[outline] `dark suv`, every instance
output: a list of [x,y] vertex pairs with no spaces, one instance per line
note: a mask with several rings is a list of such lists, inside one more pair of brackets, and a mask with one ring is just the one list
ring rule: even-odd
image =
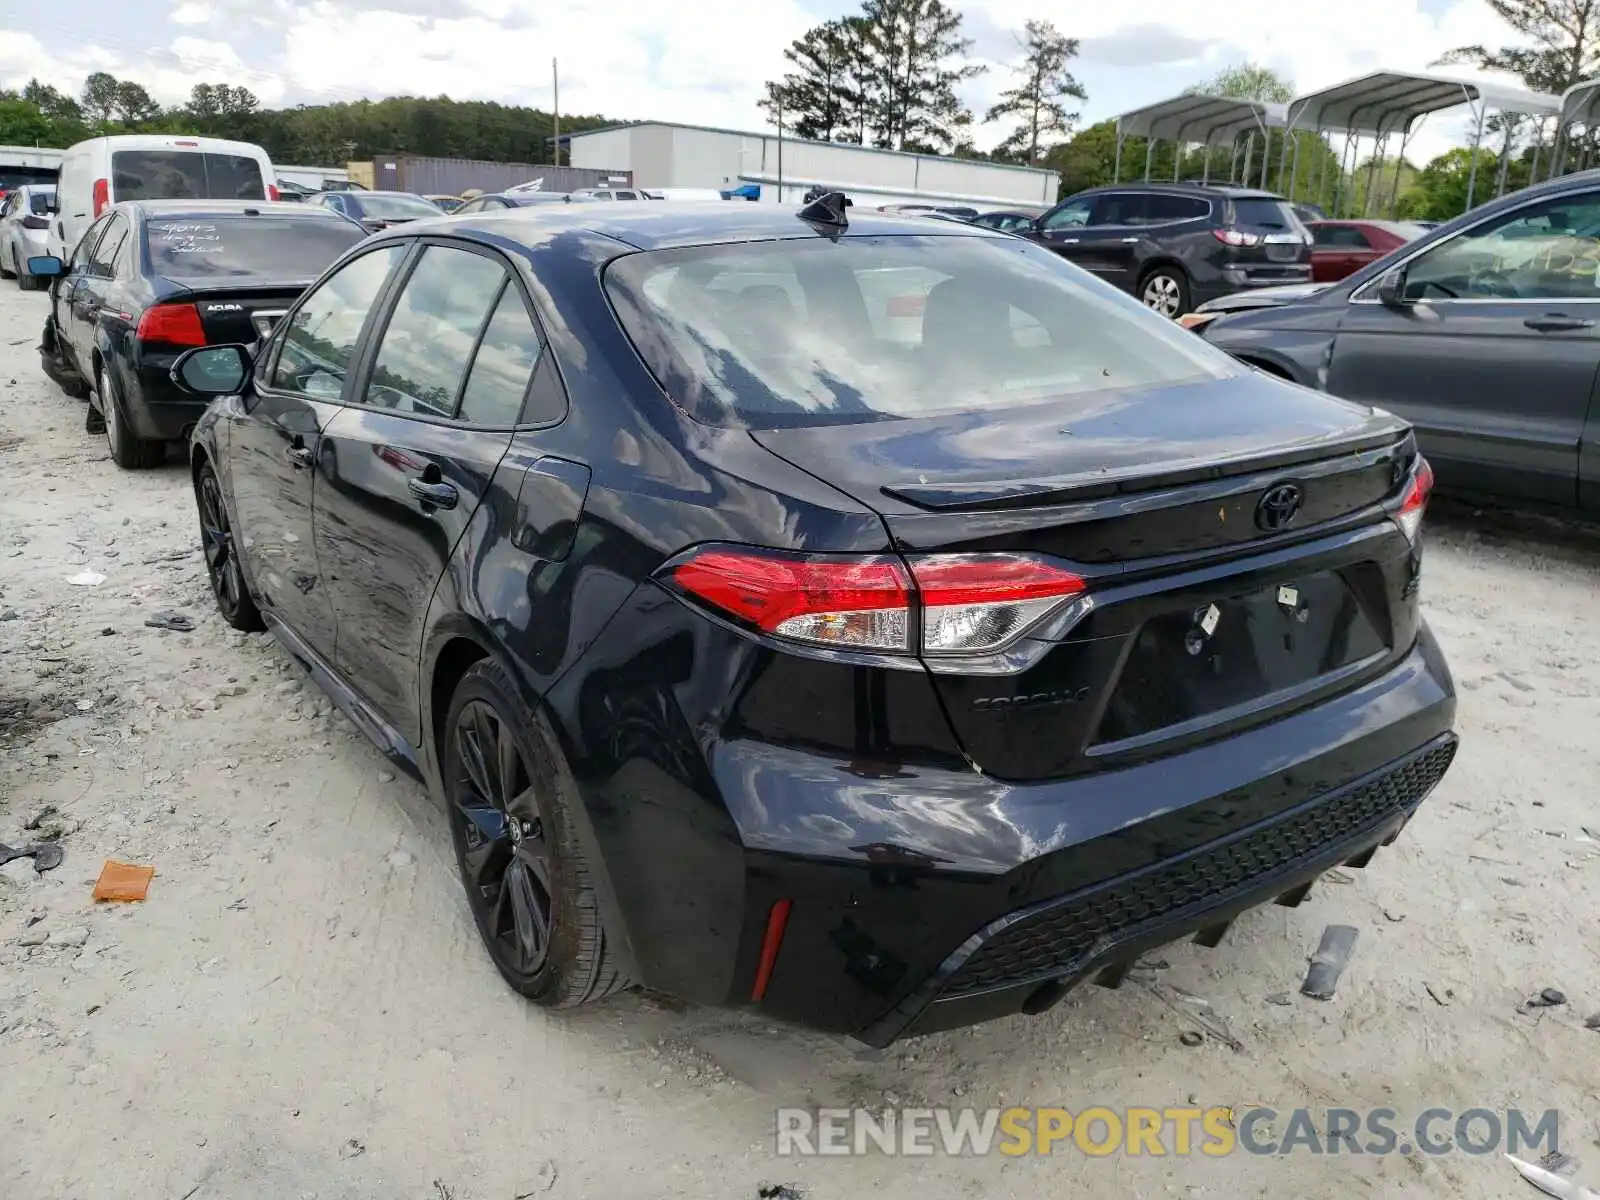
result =
[[1311,238],[1287,201],[1272,193],[1244,188],[1179,184],[1138,184],[1091,189],[1067,198],[1037,220],[1031,231],[1017,231],[1046,245],[1069,260],[1140,298],[1147,306],[1173,319],[1205,301],[1247,288],[1311,281]]

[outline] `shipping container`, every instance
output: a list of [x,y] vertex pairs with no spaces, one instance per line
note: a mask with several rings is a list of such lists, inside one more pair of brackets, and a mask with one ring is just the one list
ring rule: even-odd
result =
[[395,155],[373,159],[373,185],[376,190],[405,191],[423,195],[459,195],[471,188],[490,193],[542,179],[545,191],[567,192],[587,187],[626,186],[632,183],[632,173],[627,170],[591,169],[549,165]]

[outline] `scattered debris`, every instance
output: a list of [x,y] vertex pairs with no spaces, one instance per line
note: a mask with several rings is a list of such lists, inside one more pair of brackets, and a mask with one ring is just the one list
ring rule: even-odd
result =
[[179,632],[191,632],[196,628],[194,620],[186,615],[170,611],[162,611],[147,619],[144,623],[147,627]]
[[15,609],[7,609],[0,613],[0,622],[7,622],[21,620],[20,616]]
[[1565,1200],[1600,1200],[1600,1193],[1595,1192],[1540,1166],[1507,1154],[1506,1158],[1522,1176],[1526,1180],[1548,1195]]
[[395,776],[391,773],[387,771],[380,771],[377,775],[377,781],[381,784],[386,784],[394,782]]
[[0,866],[18,859],[27,858],[33,859],[35,873],[41,874],[60,865],[63,855],[59,843],[51,841],[37,843],[21,848],[15,848],[0,842]]
[[1318,949],[1310,960],[1310,964],[1301,988],[1301,994],[1320,1000],[1330,1000],[1334,995],[1339,979],[1348,963],[1359,931],[1352,926],[1332,925],[1325,928]]
[[1447,1006],[1449,1000],[1454,998],[1453,990],[1446,989],[1443,997],[1435,990],[1431,984],[1424,982],[1423,986],[1428,995],[1433,999],[1435,1003],[1441,1006]]
[[432,1180],[435,1191],[437,1200],[454,1200],[454,1193],[439,1179]]
[[1199,1046],[1203,1043],[1204,1039],[1203,1035],[1199,1031],[1191,1030],[1187,1030],[1180,1033],[1179,1040],[1182,1045],[1193,1048]]
[[1567,996],[1558,989],[1548,987],[1543,989],[1540,993],[1524,1002],[1524,1009],[1536,1009],[1562,1006],[1567,1003]]
[[550,1191],[555,1185],[558,1175],[558,1169],[553,1160],[545,1159],[540,1165],[534,1178],[515,1194],[515,1200],[526,1200],[541,1193]]
[[155,873],[155,867],[123,863],[113,860],[106,860],[95,885],[93,899],[97,901],[143,901],[146,897],[149,884]]
[[103,627],[100,632],[100,636],[113,636],[117,633],[116,629],[109,627]]
[[1277,1006],[1291,1006],[1292,1000],[1288,992],[1277,992],[1266,997],[1266,1003]]
[[1572,1155],[1556,1150],[1552,1150],[1541,1157],[1537,1165],[1546,1170],[1558,1174],[1571,1175],[1579,1163]]
[[1210,1009],[1210,1003],[1203,998],[1183,991],[1169,984],[1149,981],[1130,976],[1132,980],[1173,1011],[1200,1026],[1212,1039],[1220,1042],[1236,1052],[1243,1052],[1243,1043],[1232,1034],[1223,1020],[1205,1011],[1195,1011]]
[[50,931],[42,924],[36,924],[24,930],[17,940],[17,945],[25,947],[34,947],[44,945],[48,940]]
[[1403,922],[1406,918],[1405,914],[1401,913],[1395,913],[1385,907],[1382,911],[1384,918],[1391,923],[1398,923]]
[[798,1187],[787,1184],[768,1185],[763,1184],[758,1187],[757,1196],[759,1200],[803,1200],[803,1193]]
[[66,582],[73,585],[90,587],[97,586],[105,581],[105,575],[87,569],[67,578]]
[[348,1139],[341,1146],[339,1152],[341,1159],[349,1160],[359,1156],[365,1152],[366,1147],[360,1140],[352,1137]]
[[24,824],[24,829],[30,831],[39,829],[41,823],[58,812],[56,806],[46,804]]
[[1585,1028],[1591,1030],[1600,1031],[1600,1012],[1595,1013],[1585,1020]]
[[49,936],[49,944],[70,947],[80,947],[85,945],[90,935],[88,928],[81,926],[75,926],[56,930]]

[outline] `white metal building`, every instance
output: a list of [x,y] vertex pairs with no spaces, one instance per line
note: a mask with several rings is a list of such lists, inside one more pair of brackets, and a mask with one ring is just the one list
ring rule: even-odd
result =
[[834,143],[705,127],[646,122],[561,136],[574,167],[632,171],[635,185],[644,188],[685,187],[730,190],[755,184],[762,202],[799,203],[807,190],[820,185],[845,191],[859,205],[917,201],[995,208],[1018,205],[1041,208],[1054,204],[1060,184],[1057,173],[1041,169]]

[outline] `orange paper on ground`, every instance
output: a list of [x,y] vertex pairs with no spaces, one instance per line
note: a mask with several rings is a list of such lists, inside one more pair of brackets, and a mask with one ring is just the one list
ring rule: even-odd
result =
[[149,884],[155,873],[155,867],[121,863],[114,860],[106,860],[95,885],[93,897],[97,901],[140,901],[145,899]]

